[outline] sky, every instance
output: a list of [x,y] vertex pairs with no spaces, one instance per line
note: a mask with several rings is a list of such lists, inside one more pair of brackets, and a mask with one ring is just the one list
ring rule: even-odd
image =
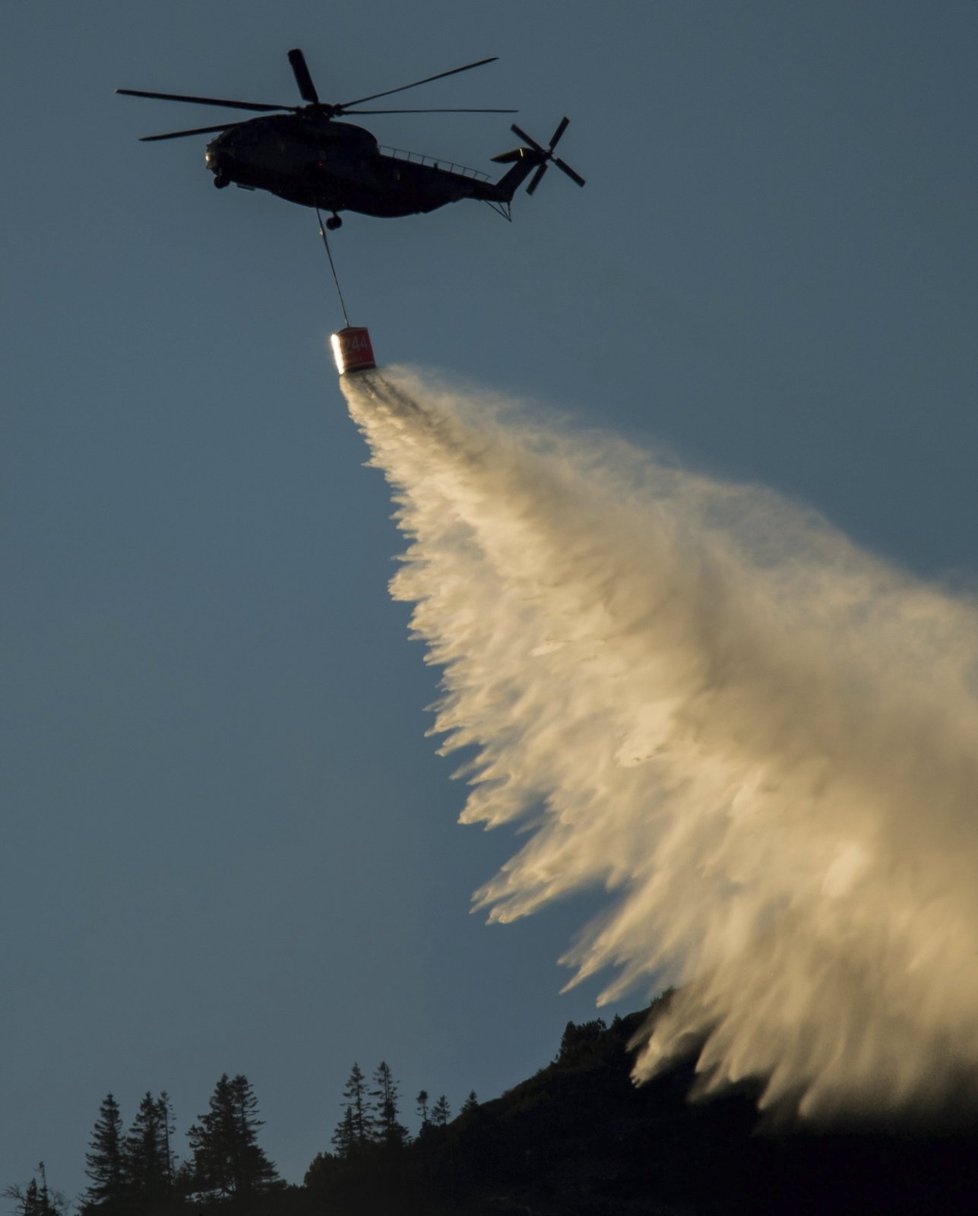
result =
[[[457,824],[466,794],[427,733],[439,680],[386,588],[401,550],[387,489],[346,412],[326,343],[342,321],[313,214],[266,194],[213,189],[200,138],[139,145],[139,135],[220,121],[221,111],[113,95],[118,87],[293,102],[287,49],[302,46],[322,98],[359,97],[493,54],[499,62],[414,93],[417,105],[518,107],[517,123],[543,141],[567,113],[561,155],[588,180],[584,191],[552,171],[533,198],[517,196],[511,225],[471,201],[399,221],[349,215],[332,244],[351,320],[369,325],[379,360],[433,369],[677,454],[693,468],[770,487],[821,512],[854,541],[923,578],[975,589],[976,314],[975,7],[968,3],[510,3],[211,3],[65,5],[41,0],[6,10],[0,55],[8,170],[3,197],[3,793],[0,1185],[26,1181],[42,1158],[52,1184],[72,1196],[84,1188],[83,1157],[101,1097],[111,1090],[130,1119],[144,1091],[169,1090],[182,1130],[198,1115],[222,1072],[247,1074],[262,1106],[264,1147],[292,1182],[330,1139],[349,1066],[391,1063],[407,1110],[422,1087],[458,1106],[471,1088],[488,1099],[548,1062],[566,1022],[593,1017],[600,976],[561,996],[567,973],[556,961],[602,901],[599,890],[505,927],[469,913],[471,896],[513,851],[513,834]],[[370,122],[381,142],[493,170],[489,157],[514,146],[505,115],[400,115]],[[637,1009],[651,993],[638,989],[615,1008]]]

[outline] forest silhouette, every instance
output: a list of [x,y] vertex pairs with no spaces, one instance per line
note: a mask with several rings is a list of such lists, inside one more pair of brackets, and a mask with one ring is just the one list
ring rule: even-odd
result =
[[259,1143],[262,1122],[254,1089],[244,1075],[220,1077],[207,1108],[187,1130],[188,1158],[178,1162],[172,1144],[176,1123],[168,1095],[145,1093],[128,1130],[112,1093],[102,1100],[85,1159],[88,1188],[71,1204],[49,1185],[42,1163],[29,1183],[5,1190],[17,1216],[262,1216],[624,1216],[718,1216],[729,1213],[887,1213],[918,1215],[978,1212],[978,1129],[960,1113],[968,1103],[939,1125],[877,1122],[846,1127],[778,1124],[777,1112],[758,1113],[759,1084],[748,1084],[701,1102],[689,1098],[697,1089],[695,1051],[647,1084],[633,1084],[631,1043],[643,1026],[668,1008],[668,993],[647,1010],[611,1022],[568,1023],[553,1061],[496,1099],[480,1103],[473,1092],[453,1118],[444,1095],[433,1099],[423,1089],[414,1100],[416,1132],[409,1132],[398,1085],[390,1066],[382,1061],[369,1077],[354,1063],[342,1095],[342,1115],[329,1142],[310,1164],[301,1185],[285,1183]]

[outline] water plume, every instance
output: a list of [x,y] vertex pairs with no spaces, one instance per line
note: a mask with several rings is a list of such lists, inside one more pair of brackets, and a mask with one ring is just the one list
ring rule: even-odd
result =
[[675,1000],[644,1036],[634,1067],[640,1081],[695,1043],[703,1089],[759,1078],[765,1107],[790,1105],[806,1117],[893,1112],[941,1104],[978,1063],[978,807],[978,610],[967,600],[934,588],[861,551],[816,515],[768,491],[692,473],[607,435],[578,434],[488,395],[442,387],[429,378],[398,370],[343,379],[349,406],[394,494],[397,521],[409,543],[390,590],[413,606],[412,628],[443,677],[433,728],[445,753],[466,748],[469,791],[461,819],[489,827],[523,822],[528,840],[475,898],[494,921],[511,921],[573,891],[600,885],[609,891],[607,910],[566,955],[578,981],[606,968],[612,976],[600,1001],[676,984]]

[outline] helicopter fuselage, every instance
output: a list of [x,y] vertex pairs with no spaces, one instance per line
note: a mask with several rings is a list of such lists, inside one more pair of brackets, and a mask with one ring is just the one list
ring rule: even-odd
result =
[[335,212],[346,210],[383,218],[427,212],[467,197],[500,203],[512,194],[483,176],[442,166],[428,158],[411,159],[382,151],[374,135],[360,126],[302,112],[256,118],[226,130],[208,144],[204,160],[220,186],[233,182],[245,188],[262,189],[297,204]]
[[492,158],[511,167],[495,182],[486,175],[452,163],[380,147],[372,133],[361,126],[335,120],[345,114],[443,113],[455,112],[482,113],[515,112],[483,109],[447,110],[359,109],[360,105],[494,62],[492,56],[394,88],[343,102],[321,102],[301,49],[293,48],[287,54],[304,106],[128,89],[116,91],[131,96],[262,113],[262,117],[143,136],[141,140],[151,142],[222,132],[207,145],[205,160],[219,188],[235,183],[247,189],[262,189],[294,203],[332,212],[324,226],[332,230],[342,224],[338,212],[348,210],[379,217],[395,217],[432,211],[454,201],[469,198],[482,201],[509,220],[513,194],[532,172],[526,192],[532,194],[551,163],[582,187],[585,180],[553,152],[569,122],[564,116],[546,148],[512,123],[511,129],[526,145]]

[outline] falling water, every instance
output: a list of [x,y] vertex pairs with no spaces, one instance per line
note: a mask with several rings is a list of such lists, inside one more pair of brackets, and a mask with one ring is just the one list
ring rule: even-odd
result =
[[765,1105],[789,1104],[808,1116],[903,1110],[939,1103],[978,1062],[978,614],[975,607],[861,551],[817,516],[768,491],[687,472],[608,435],[576,434],[487,394],[447,389],[430,377],[398,371],[344,377],[349,408],[391,486],[407,548],[391,594],[413,604],[413,629],[440,670],[443,690],[433,727],[444,753],[465,748],[468,791],[462,822],[529,827],[527,842],[475,898],[494,921],[510,921],[580,888],[605,887],[608,907],[567,956],[577,981],[601,970],[610,976],[601,1001],[678,985],[671,1009],[645,1034],[634,1067],[640,1081],[695,1043],[704,1089],[759,1077]]

